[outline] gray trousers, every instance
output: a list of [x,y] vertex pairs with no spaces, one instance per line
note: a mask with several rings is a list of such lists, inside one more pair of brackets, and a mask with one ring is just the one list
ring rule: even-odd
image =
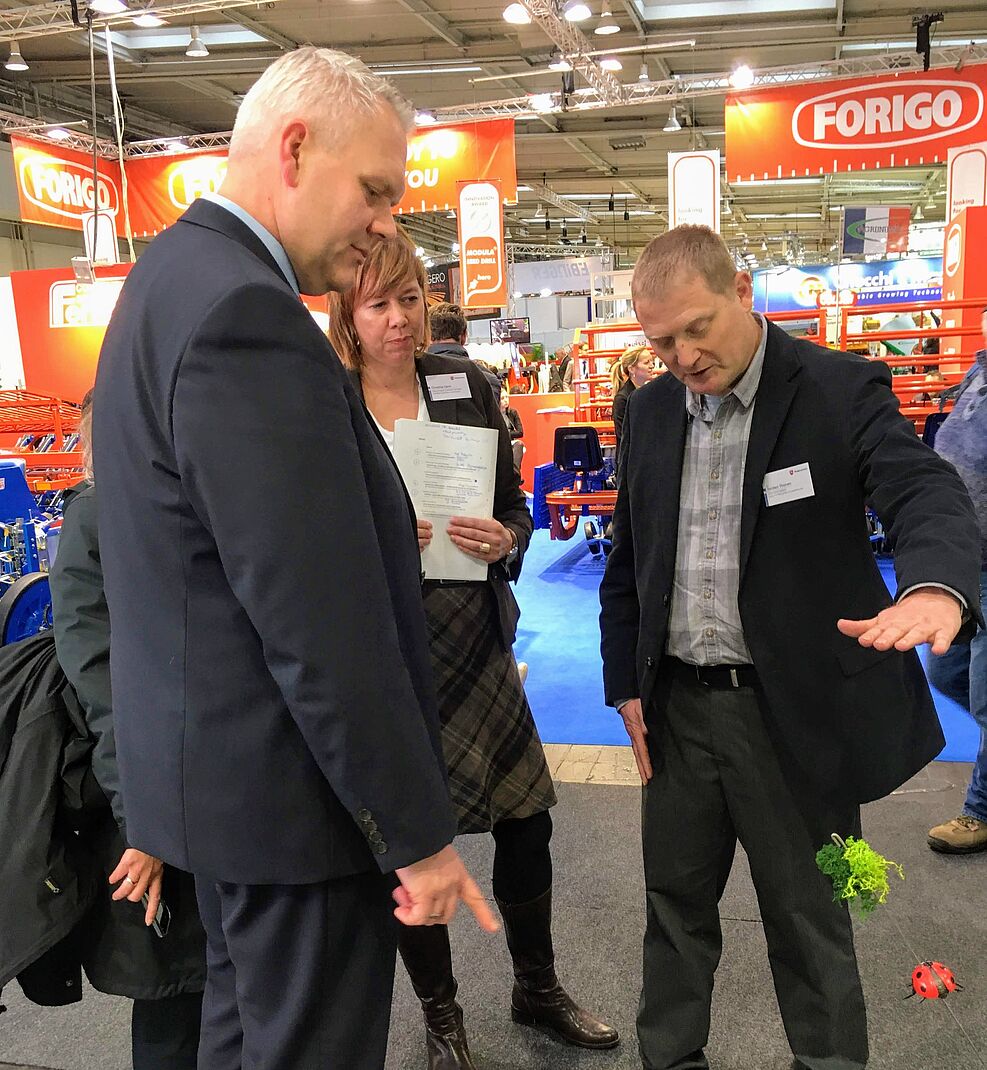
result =
[[642,826],[647,903],[643,988],[638,1017],[638,1036],[644,1070],[705,1070],[713,980],[723,946],[718,909],[739,839],[747,854],[761,912],[778,1002],[792,1051],[808,1070],[860,1070],[868,1058],[866,1018],[847,908],[833,902],[832,882],[816,869],[815,854],[835,833],[859,835],[860,808],[840,801],[806,797],[784,774],[762,712],[763,696],[756,689],[714,690],[663,672],[656,699],[646,717],[654,776],[643,792]]

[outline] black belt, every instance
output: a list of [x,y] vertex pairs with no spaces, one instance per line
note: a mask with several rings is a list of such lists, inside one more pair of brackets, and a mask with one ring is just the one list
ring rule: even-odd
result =
[[426,578],[422,584],[423,590],[433,589],[441,587],[482,587],[488,584],[489,580],[456,580],[430,579]]
[[756,669],[751,665],[732,665],[698,666],[689,664],[670,656],[662,658],[661,668],[670,672],[683,681],[714,689],[730,690],[745,687],[756,687],[760,684]]

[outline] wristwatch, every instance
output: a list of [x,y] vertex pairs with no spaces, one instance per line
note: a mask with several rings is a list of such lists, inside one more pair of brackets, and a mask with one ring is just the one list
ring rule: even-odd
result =
[[510,565],[516,560],[519,555],[519,548],[517,536],[513,529],[507,528],[512,540],[512,546],[505,556],[502,560],[505,565]]

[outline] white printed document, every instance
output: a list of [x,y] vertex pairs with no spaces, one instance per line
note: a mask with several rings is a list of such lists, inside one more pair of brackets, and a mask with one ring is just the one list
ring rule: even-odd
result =
[[492,518],[495,486],[498,434],[494,429],[400,419],[395,422],[393,456],[405,482],[419,518],[431,521],[433,528],[432,540],[422,555],[422,566],[427,579],[469,581],[486,580],[488,566],[465,553],[453,543],[446,530],[452,516]]

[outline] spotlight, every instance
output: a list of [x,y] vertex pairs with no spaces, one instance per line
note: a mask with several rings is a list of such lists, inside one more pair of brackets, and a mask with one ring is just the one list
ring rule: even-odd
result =
[[134,25],[143,28],[158,28],[165,25],[165,20],[156,15],[151,10],[147,10],[134,17],[133,21]]
[[566,0],[562,10],[562,14],[567,21],[574,22],[581,22],[591,17],[591,11],[588,5],[582,0]]
[[615,210],[615,202],[613,190],[612,189],[609,197],[607,210],[612,214]]
[[202,41],[199,34],[199,28],[193,24],[191,31],[190,41],[185,51],[185,55],[190,58],[208,58],[209,52],[206,46]]
[[625,206],[623,214],[623,222],[629,222],[630,218],[629,211],[627,207]]
[[550,218],[546,217],[544,226],[546,232],[550,232],[551,228],[551,223]]
[[437,117],[430,111],[426,110],[416,111],[414,119],[416,125],[419,126],[434,125],[437,121]]
[[91,11],[97,14],[107,16],[117,14],[126,11],[128,7],[124,0],[91,0],[89,6]]
[[729,83],[736,89],[745,89],[751,87],[754,83],[755,77],[750,67],[746,64],[740,64],[734,68],[729,77]]
[[921,205],[916,205],[913,215],[913,219],[918,222],[923,220],[924,216]]
[[517,25],[527,25],[531,23],[531,16],[527,9],[520,3],[515,2],[505,8],[502,15],[503,19],[509,23]]
[[554,291],[548,287],[542,287],[539,292],[539,296],[543,298],[547,298],[553,296]]
[[555,107],[554,95],[550,93],[544,93],[542,94],[534,94],[528,97],[529,106],[533,112],[540,113],[544,113],[551,112]]
[[563,220],[561,230],[561,235],[564,239],[568,237],[567,225],[565,220]]
[[664,132],[676,132],[681,130],[681,125],[676,114],[676,108],[673,106],[670,110],[668,119],[663,129]]
[[556,52],[551,58],[548,65],[550,70],[561,72],[567,72],[573,69],[570,61],[560,53]]
[[650,81],[648,68],[646,62],[642,62],[637,80],[642,83],[646,83]]
[[24,71],[29,69],[29,65],[24,59],[20,52],[17,42],[12,40],[9,55],[4,65],[6,70],[13,71]]
[[610,35],[620,32],[620,27],[614,19],[605,2],[601,16],[600,24],[595,28],[594,33],[601,36]]
[[55,141],[61,141],[68,140],[72,136],[70,131],[63,127],[54,127],[45,131],[48,138]]
[[611,71],[618,71],[622,69],[622,64],[620,60],[613,56],[607,56],[602,59],[599,64],[601,69]]

